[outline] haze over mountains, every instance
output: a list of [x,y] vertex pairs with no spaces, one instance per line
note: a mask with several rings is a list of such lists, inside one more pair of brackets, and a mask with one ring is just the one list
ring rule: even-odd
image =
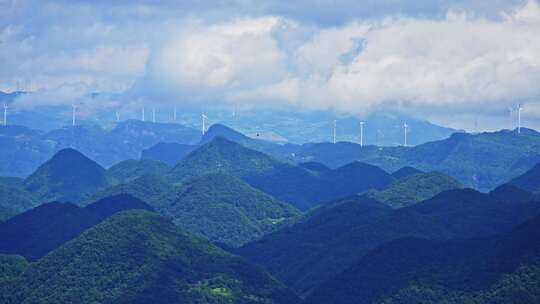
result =
[[[115,133],[128,142],[142,134],[149,134],[147,138],[136,142],[137,157],[123,159],[107,167],[74,148],[61,149],[34,169],[26,178],[0,177],[0,270],[0,288],[5,303],[32,302],[43,296],[50,302],[66,303],[76,298],[86,303],[105,301],[134,302],[161,299],[176,303],[325,303],[331,298],[344,303],[412,302],[428,297],[428,303],[469,301],[474,296],[484,303],[517,297],[525,303],[535,303],[538,293],[533,287],[538,281],[537,253],[535,248],[508,241],[511,237],[526,239],[524,230],[533,229],[540,212],[540,172],[536,163],[540,150],[540,134],[530,129],[474,134],[456,133],[449,138],[412,147],[376,147],[344,142],[296,145],[276,143],[246,136],[224,125],[212,125],[203,137],[194,135],[188,143],[160,142],[155,130],[170,128],[165,138],[173,138],[184,131],[175,124],[163,125],[131,121],[121,124],[111,131],[86,138],[89,146],[116,149],[114,142],[98,141]],[[513,260],[507,266],[494,268],[489,265],[465,268],[455,265],[471,265],[485,258],[491,261]],[[22,128],[6,138],[15,139],[36,133]],[[474,288],[445,281],[478,280]],[[367,276],[378,270],[382,276],[371,284],[365,283]],[[508,257],[511,246],[518,246],[525,253]],[[479,189],[495,189],[487,193],[470,189],[472,177]],[[397,261],[391,269],[383,262],[386,258]],[[494,246],[500,246],[493,254],[483,255]]]

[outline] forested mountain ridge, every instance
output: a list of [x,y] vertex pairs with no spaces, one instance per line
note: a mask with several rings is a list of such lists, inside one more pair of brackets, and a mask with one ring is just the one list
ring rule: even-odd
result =
[[306,303],[430,303],[515,303],[532,304],[540,301],[540,242],[535,241],[540,239],[540,217],[538,216],[506,233],[484,239],[473,239],[462,241],[438,241],[406,238],[393,241],[383,245],[367,254],[341,274],[323,284],[307,299]]
[[142,210],[132,210],[119,213],[83,233],[79,236],[32,264],[23,272],[0,287],[2,303],[98,303],[241,303],[248,304],[255,303],[295,304],[301,302],[294,294],[259,268],[251,265],[240,258],[227,253],[205,241],[180,230],[170,222],[154,213]]

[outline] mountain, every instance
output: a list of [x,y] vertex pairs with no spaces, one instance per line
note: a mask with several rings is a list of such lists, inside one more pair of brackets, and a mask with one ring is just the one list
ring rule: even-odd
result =
[[314,203],[310,191],[318,180],[313,173],[305,169],[276,160],[261,152],[250,149],[221,137],[216,137],[210,142],[201,146],[186,157],[172,169],[169,175],[177,181],[184,181],[188,179],[212,173],[222,173],[238,177],[242,179],[252,186],[269,194],[280,200],[287,202],[299,209],[304,210],[310,208]]
[[74,127],[66,127],[49,132],[42,137],[47,140],[54,141],[56,150],[68,147],[72,147],[87,155],[103,166],[107,167],[124,160],[129,159],[139,159],[142,151],[160,142],[194,143],[200,139],[200,132],[190,128],[179,124],[146,122],[137,120],[127,120],[116,124],[112,130],[106,130],[97,125],[82,125]]
[[324,283],[307,299],[306,303],[314,304],[320,303],[458,303],[537,303],[540,299],[540,242],[530,241],[540,239],[540,217],[536,217],[507,233],[484,239],[475,239],[463,241],[438,241],[406,238],[393,241],[374,250],[336,277]]
[[323,191],[318,194],[319,199],[315,200],[318,202],[322,202],[342,197],[349,196],[353,194],[363,192],[370,189],[382,189],[394,181],[394,178],[389,174],[378,167],[364,163],[358,162],[352,162],[336,169],[327,171],[321,174],[320,187]]
[[394,208],[401,208],[426,200],[444,191],[462,188],[462,185],[455,179],[444,174],[436,172],[431,172],[429,173],[419,173],[403,177],[397,180],[382,190],[370,190],[366,195],[373,198]]
[[296,219],[301,214],[297,209],[270,196],[250,186],[243,181],[235,177],[221,173],[213,173],[188,180],[175,190],[166,194],[159,199],[162,206],[158,211],[170,218],[180,227],[188,231],[202,235],[214,242],[222,243],[232,246],[239,246],[249,241],[260,237]]
[[249,148],[269,155],[282,161],[290,161],[294,158],[294,154],[300,147],[299,145],[286,143],[278,143],[271,141],[262,138],[260,133],[256,133],[253,138],[245,135],[229,127],[222,124],[212,124],[202,138],[199,144],[204,144],[208,143],[217,137],[222,137],[230,141],[235,142]]
[[[330,111],[300,111],[293,109],[263,109],[257,107],[253,109],[241,109],[235,115],[231,115],[229,109],[217,109],[206,113],[212,122],[226,125],[252,137],[265,138],[278,138],[281,142],[285,142],[301,144],[311,142],[322,142],[331,140],[332,123],[336,119],[338,141],[359,141],[359,124],[360,120],[364,121],[364,143],[371,145],[390,146],[403,144],[403,123],[407,122],[411,131],[409,142],[414,145],[436,140],[440,140],[448,137],[457,130],[436,125],[429,122],[406,115],[388,111],[376,111],[362,118],[350,115],[340,115]],[[200,114],[190,116],[190,124],[200,124]]]
[[184,144],[176,143],[166,143],[160,142],[141,152],[141,160],[156,160],[161,161],[169,165],[169,166],[173,166],[180,162],[183,158],[193,151],[197,146],[193,145]]
[[13,217],[0,225],[0,253],[21,255],[30,260],[36,260],[70,240],[76,237],[85,230],[97,224],[114,213],[130,209],[152,209],[147,204],[128,195],[119,195],[106,198],[89,205],[85,208],[81,208],[71,203],[61,203],[57,202],[47,203]]
[[113,185],[93,193],[84,197],[82,205],[87,205],[98,200],[111,196],[123,194],[128,194],[141,200],[147,203],[156,209],[159,209],[163,202],[160,200],[161,196],[173,189],[173,185],[170,180],[163,176],[151,174],[145,174],[128,182],[120,184]]
[[104,168],[74,149],[67,148],[58,152],[49,160],[43,164],[30,176],[25,181],[26,189],[37,196],[41,202],[56,201],[78,201],[86,194],[92,193],[104,187],[108,184]]
[[160,161],[152,160],[126,160],[114,165],[107,170],[106,174],[110,181],[115,184],[120,183],[125,183],[140,177],[147,174],[159,175],[163,176],[166,175],[171,168],[167,164]]
[[299,299],[285,287],[260,269],[247,263],[241,258],[231,255],[203,240],[181,231],[170,222],[157,214],[141,210],[133,210],[116,214],[103,222],[89,229],[76,238],[34,263],[10,285],[4,286],[11,289],[10,293],[2,293],[3,303],[150,303],[285,303],[289,304],[300,303]]
[[[516,225],[540,213],[540,203],[528,200],[523,202],[500,200],[489,194],[485,194],[469,189],[458,189],[443,192],[425,201],[406,207],[394,210],[363,195],[359,195],[324,205],[307,214],[301,222],[268,235],[259,240],[247,244],[234,251],[254,262],[262,265],[272,274],[302,295],[307,295],[319,284],[343,271],[359,258],[384,243],[404,237],[414,237],[438,240],[462,239],[488,236],[509,231]],[[361,206],[373,211],[365,210],[357,211]]]
[[361,146],[357,144],[347,142],[311,144],[306,144],[294,155],[297,162],[313,161],[320,162],[333,168],[355,161],[359,161],[371,164],[390,172],[397,170],[405,166],[411,166],[425,172],[437,171],[453,177],[460,181],[463,185],[484,191],[488,191],[518,175],[522,174],[534,166],[540,161],[540,133],[530,129],[523,129],[519,135],[516,131],[506,130],[476,134],[456,133],[447,139],[427,143],[412,147],[389,147]]
[[24,188],[23,185],[10,179],[0,179],[0,219],[6,219],[14,215],[22,212],[32,208],[38,205],[39,203],[38,199]]
[[222,172],[237,176],[242,176],[259,172],[270,170],[282,164],[265,154],[245,147],[237,143],[228,140],[222,137],[216,137],[210,142],[201,146],[192,152],[171,170],[170,175],[180,181],[214,172]]
[[4,147],[0,152],[0,175],[5,175],[21,177],[26,177],[30,174],[41,164],[59,151],[66,148],[73,148],[90,157],[102,166],[107,167],[127,159],[139,159],[143,150],[161,142],[192,144],[197,143],[200,139],[200,132],[196,130],[179,124],[153,123],[134,120],[127,120],[114,125],[112,129],[107,129],[95,124],[82,124],[74,126],[68,126],[46,132],[29,129],[21,126],[9,125],[0,131],[0,144]]
[[214,124],[210,126],[201,139],[200,144],[204,144],[209,142],[213,140],[213,139],[217,137],[221,137],[225,138],[230,141],[236,142],[242,144],[248,142],[252,139],[237,131],[233,129],[222,124]]
[[509,181],[508,184],[515,186],[524,190],[533,192],[539,190],[540,190],[540,162],[532,168],[521,175],[514,178]]
[[321,163],[315,162],[306,162],[304,163],[299,163],[298,165],[303,168],[316,172],[321,173],[328,172],[326,171],[332,170],[325,165]]
[[404,177],[421,173],[423,173],[423,172],[413,167],[407,166],[405,166],[392,173],[392,176],[397,179],[403,178]]
[[321,173],[279,161],[261,152],[250,149],[221,137],[217,137],[208,143],[201,146],[186,157],[172,169],[169,176],[178,181],[182,181],[194,177],[217,172],[223,173],[241,178],[253,187],[269,194],[302,210],[306,210],[321,202],[365,191],[374,188],[379,190],[393,181],[392,176],[377,167],[357,162],[351,163],[339,168]]
[[0,145],[3,147],[0,150],[0,175],[5,175],[21,177],[25,177],[45,161],[52,155],[53,143],[47,141],[41,140],[42,132],[30,129],[20,126],[9,125],[4,127],[0,128]]

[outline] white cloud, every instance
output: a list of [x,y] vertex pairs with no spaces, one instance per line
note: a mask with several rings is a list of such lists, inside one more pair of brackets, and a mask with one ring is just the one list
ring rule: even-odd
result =
[[[389,4],[379,6],[378,13],[368,18],[356,18],[344,7],[335,16],[347,15],[346,23],[313,24],[310,7],[304,3],[305,12],[295,18],[294,14],[282,15],[276,5],[242,6],[243,17],[221,7],[223,15],[213,11],[205,15],[208,5],[199,5],[193,13],[188,10],[189,5],[177,7],[171,2],[161,7],[149,4],[118,4],[110,7],[104,2],[94,6],[83,1],[70,3],[45,1],[43,6],[36,5],[35,18],[24,21],[19,10],[14,11],[21,18],[0,28],[0,39],[6,42],[0,50],[0,63],[5,68],[0,73],[0,84],[13,88],[18,79],[31,79],[38,88],[62,88],[63,84],[82,83],[87,90],[118,91],[135,84],[129,92],[134,99],[160,101],[177,100],[208,103],[285,104],[311,109],[333,109],[346,112],[363,113],[375,107],[392,105],[457,112],[471,109],[488,112],[498,107],[503,111],[512,103],[525,102],[531,113],[540,113],[536,108],[540,93],[540,9],[537,1],[532,0],[512,11],[500,1],[490,9],[489,18],[475,10],[467,11],[471,5],[455,5],[444,2],[444,7],[456,7],[443,16],[438,13],[421,17],[417,15],[396,15],[394,8],[386,18],[382,12]],[[322,0],[314,12],[329,8]]]
[[261,18],[236,20],[230,23],[219,24],[207,26],[198,25],[174,34],[164,47],[157,52],[149,67],[153,77],[157,77],[163,82],[173,87],[199,87],[203,90],[214,89],[233,90],[257,85],[278,79],[286,72],[283,63],[285,55],[279,48],[271,33],[280,26],[281,21],[274,17]]
[[[496,21],[451,12],[443,19],[423,19],[402,17],[390,18],[374,22],[354,23],[339,28],[323,29],[298,49],[294,55],[299,69],[291,72],[288,78],[266,87],[252,89],[238,94],[242,99],[273,98],[311,108],[332,108],[342,111],[364,112],[372,107],[389,103],[420,107],[439,107],[460,109],[475,106],[481,111],[490,110],[482,106],[504,106],[517,102],[536,102],[540,94],[540,67],[540,23],[540,11],[538,3],[531,1],[526,6],[506,15],[504,19]],[[340,62],[340,57],[352,51],[360,39],[362,48],[349,63]]]

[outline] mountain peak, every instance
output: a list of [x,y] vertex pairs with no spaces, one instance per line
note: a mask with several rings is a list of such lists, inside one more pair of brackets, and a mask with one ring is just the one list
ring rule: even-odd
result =
[[49,160],[43,164],[30,176],[25,181],[25,186],[30,192],[34,193],[43,201],[51,201],[55,200],[68,201],[78,201],[82,195],[92,192],[107,185],[107,181],[104,168],[75,149],[67,148],[59,151]]
[[217,137],[222,137],[227,139],[231,141],[242,141],[250,139],[243,134],[229,127],[222,124],[213,124],[207,131],[204,135],[201,140],[201,144],[206,143],[212,140]]

